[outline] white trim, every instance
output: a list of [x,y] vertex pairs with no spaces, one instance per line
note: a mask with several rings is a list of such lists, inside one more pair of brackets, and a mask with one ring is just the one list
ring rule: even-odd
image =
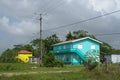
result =
[[91,45],[91,49],[95,49],[97,47],[95,45]]
[[79,44],[78,47],[78,49],[83,49],[83,45],[81,44]]
[[88,39],[92,40],[98,43],[102,44],[102,42],[89,37],[85,37],[83,38],[78,39],[67,41],[66,41],[52,45],[53,46],[62,44],[71,43],[83,40]]

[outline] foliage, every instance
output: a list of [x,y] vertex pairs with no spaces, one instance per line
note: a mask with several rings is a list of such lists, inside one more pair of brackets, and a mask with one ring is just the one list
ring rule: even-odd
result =
[[[38,56],[36,57],[40,56],[40,50],[39,46],[40,42],[39,44],[40,40],[38,39],[36,39],[32,41],[31,40],[30,44],[20,45],[21,44],[17,45],[13,45],[15,46],[11,49],[8,49],[4,51],[0,57],[0,62],[17,62],[16,58],[15,57],[17,56],[17,52],[21,50],[27,50],[33,52],[33,56]],[[42,48],[43,52],[43,56],[45,52],[46,53],[47,53],[53,48],[50,46],[56,43],[60,42],[60,40],[55,33],[54,35],[53,35],[49,37],[47,37],[47,38],[42,40],[43,44],[43,50]]]
[[[56,43],[60,42],[60,39],[56,36],[58,35],[54,34],[42,40],[43,45],[42,43],[42,49],[44,54],[49,52],[52,48],[52,45]],[[36,39],[30,42],[31,44],[34,48],[34,56],[39,56],[40,50],[40,39]]]
[[[11,49],[7,49],[4,51],[0,57],[0,62],[16,62],[15,56],[17,56],[17,52],[24,49],[25,50],[27,50],[33,52],[33,56],[39,57],[40,55],[40,39],[36,39],[32,40],[29,44],[21,45],[22,44],[14,45],[15,46]],[[57,43],[61,42],[61,41],[57,35],[55,34],[52,35],[44,39],[42,39],[43,44],[42,46],[43,54],[44,56],[47,52],[48,54],[51,49],[52,49],[52,45]],[[72,40],[85,37],[90,37],[96,39],[98,39],[93,35],[89,35],[87,31],[82,30],[78,30],[78,31],[69,32],[66,36],[66,41],[71,40]],[[103,53],[120,53],[120,50],[117,50],[113,48],[108,44],[104,42],[103,43],[102,45],[101,43],[101,51],[100,51],[103,58]]]
[[58,60],[55,59],[53,54],[52,53],[48,53],[47,55],[46,53],[43,63],[45,67],[63,67],[63,63],[58,61]]
[[[16,64],[9,64],[10,66],[17,67],[17,70],[19,66],[19,70],[15,72],[14,73],[12,69],[11,72],[7,71],[5,72],[1,72],[0,70],[0,80],[119,80],[120,78],[119,73],[118,75],[118,70],[117,68],[118,64],[109,64],[110,69],[111,68],[109,72],[107,74],[104,70],[104,64],[101,64],[100,67],[95,69],[91,71],[85,70],[83,66],[82,65],[72,66],[69,65],[68,67],[68,65],[62,68],[61,67],[57,68],[52,68],[42,67],[38,67],[38,70],[37,68],[35,72],[33,69],[30,69],[31,65],[25,64],[18,64],[14,63]],[[4,65],[5,68],[8,64],[0,64],[0,65]],[[27,70],[29,71],[26,71]]]
[[17,57],[17,52],[24,49],[25,50],[32,51],[33,53],[33,49],[31,45],[27,44],[28,45],[14,45],[14,48],[12,49],[8,49],[4,51],[0,57],[0,62],[11,62],[9,63],[13,62],[11,63],[17,62],[16,55]]
[[33,64],[19,63],[0,63],[0,72],[12,72],[10,71],[14,72],[19,71],[17,72],[26,71],[32,70],[32,67],[37,66],[39,66],[34,64],[33,66]]
[[112,47],[108,44],[104,42],[103,43],[101,46],[101,52],[108,53],[110,53],[112,49]]
[[60,42],[60,40],[57,36],[56,34],[52,34],[54,35],[47,37],[48,38],[44,39],[43,44],[44,42],[44,47],[47,54],[52,48],[52,45]]
[[99,61],[99,56],[97,55],[93,55],[93,53],[86,53],[85,58],[86,56],[86,60],[84,62],[84,66],[87,68],[85,69],[92,70],[98,65]]
[[[77,39],[85,37],[90,37],[94,39],[95,39],[99,40],[93,35],[89,35],[87,31],[82,30],[78,30],[78,31],[69,32],[66,36],[66,41],[71,40]],[[101,49],[100,50],[102,51],[100,51],[103,58],[103,54],[106,53],[120,53],[120,50],[117,50],[115,49],[107,43],[102,41],[100,41],[104,43],[101,44]]]
[[32,45],[28,44],[24,45],[19,45],[21,44],[17,45],[14,45],[14,48],[12,48],[18,51],[23,50],[27,50],[32,52],[33,50],[33,49]]
[[66,36],[66,41],[75,39],[82,38],[88,36],[87,32],[88,34],[88,32],[83,30],[79,30],[77,31],[69,32]]
[[15,60],[16,54],[17,51],[14,49],[15,50],[10,49],[7,49],[7,50],[3,52],[3,53],[0,57],[0,62],[17,62],[16,58]]
[[93,70],[98,64],[98,62],[91,62],[93,61],[89,59],[86,61],[84,61],[84,66],[85,66],[87,70]]

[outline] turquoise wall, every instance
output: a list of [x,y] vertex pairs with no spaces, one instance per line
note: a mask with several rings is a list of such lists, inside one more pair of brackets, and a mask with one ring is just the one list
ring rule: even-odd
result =
[[[80,54],[85,57],[86,54],[90,52],[91,53],[96,56],[97,55],[101,54],[100,53],[100,43],[94,41],[88,38],[89,39],[81,40],[76,42],[70,43],[61,44],[53,46],[53,50],[55,53],[55,58],[62,62],[64,62],[66,64],[82,64],[83,62],[83,61],[80,55],[77,54]],[[78,51],[73,51],[76,50]]]
[[64,44],[53,46],[53,50],[56,51],[65,50],[63,49],[68,49],[72,48],[72,43],[66,43],[68,44]]
[[[73,43],[73,48],[75,48],[79,49],[84,55],[88,52],[93,52],[91,51],[96,50],[97,51],[96,55],[98,53],[99,55],[100,49],[100,44],[96,42],[89,39],[85,39],[87,40],[83,40]],[[82,48],[81,49],[77,47],[79,46],[77,45],[82,45]],[[91,49],[94,45],[95,49]]]
[[73,53],[63,53],[61,54],[57,54],[56,53],[55,58],[61,62],[64,62],[66,64],[82,64],[82,61],[77,54]]

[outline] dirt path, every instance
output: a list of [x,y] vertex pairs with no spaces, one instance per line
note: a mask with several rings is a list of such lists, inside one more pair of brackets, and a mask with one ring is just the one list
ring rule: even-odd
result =
[[5,76],[9,77],[17,75],[21,75],[34,74],[40,74],[53,73],[63,73],[63,72],[67,73],[71,71],[46,71],[48,72],[44,71],[39,71],[41,72],[10,72],[6,73],[8,72],[0,73],[0,76]]

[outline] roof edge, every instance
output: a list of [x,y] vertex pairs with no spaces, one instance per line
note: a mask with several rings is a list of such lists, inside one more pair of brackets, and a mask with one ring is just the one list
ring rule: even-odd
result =
[[98,40],[88,37],[84,37],[84,38],[77,39],[68,41],[64,41],[59,43],[53,44],[52,46],[64,44],[76,42],[81,40],[88,39],[92,40],[101,44],[102,44],[102,42]]

